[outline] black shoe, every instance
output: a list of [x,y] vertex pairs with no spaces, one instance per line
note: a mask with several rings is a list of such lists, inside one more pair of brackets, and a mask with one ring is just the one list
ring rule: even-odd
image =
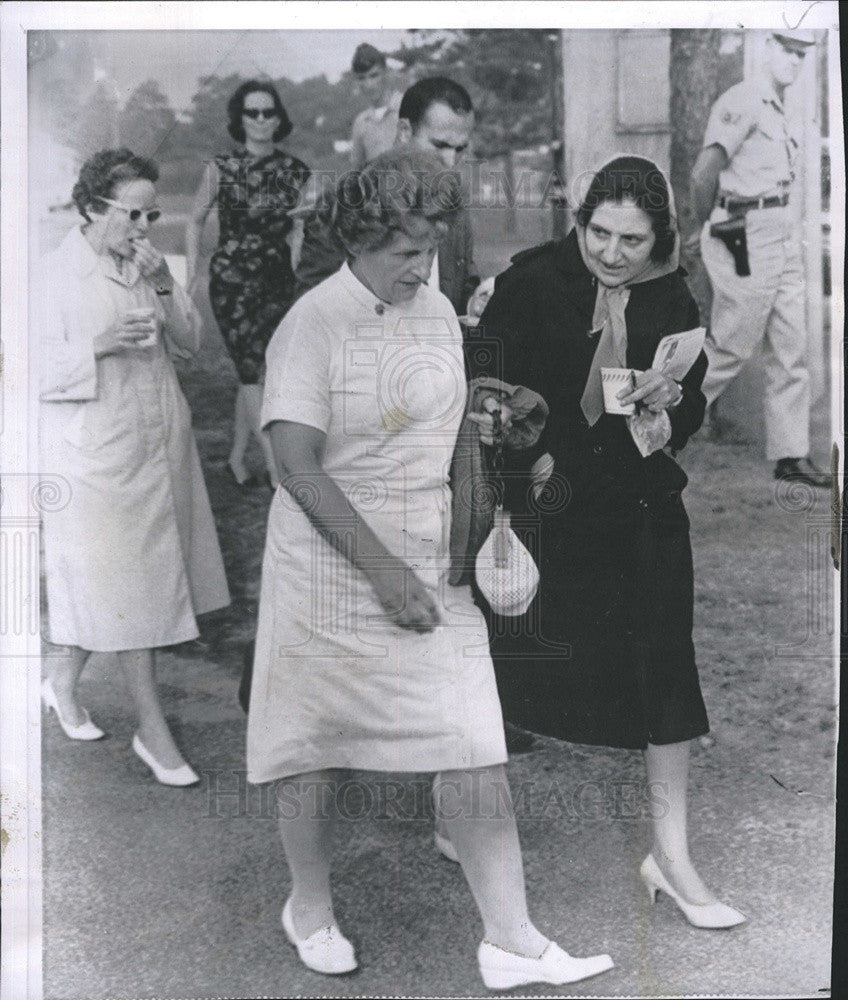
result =
[[534,748],[536,741],[535,737],[529,732],[508,722],[504,723],[506,741],[506,745],[508,753],[519,754],[528,752]]
[[777,461],[774,471],[774,479],[779,480],[787,480],[793,482],[802,482],[814,487],[823,488],[830,488],[832,481],[832,476],[822,471],[807,457],[801,458],[782,458]]

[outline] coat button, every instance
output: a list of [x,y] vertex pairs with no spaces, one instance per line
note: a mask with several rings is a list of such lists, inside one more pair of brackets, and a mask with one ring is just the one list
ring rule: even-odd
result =
[[603,448],[600,444],[596,444],[593,449],[594,454],[597,455],[601,455],[603,452]]
[[639,500],[639,505],[643,510],[647,510],[648,508],[648,503],[646,499],[643,498]]
[[378,302],[375,306],[375,311],[377,315],[382,316],[385,311],[385,307],[383,303]]

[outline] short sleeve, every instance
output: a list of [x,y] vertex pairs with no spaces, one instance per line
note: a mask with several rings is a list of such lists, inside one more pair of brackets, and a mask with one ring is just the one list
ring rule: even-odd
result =
[[261,420],[263,429],[275,421],[289,421],[309,425],[327,434],[331,417],[330,374],[331,352],[329,339],[314,310],[307,302],[305,308],[299,303],[288,313],[272,337],[266,352],[266,375]]
[[703,141],[704,149],[714,144],[722,147],[730,160],[735,155],[755,124],[754,116],[746,93],[738,87],[733,87],[722,95],[713,106]]

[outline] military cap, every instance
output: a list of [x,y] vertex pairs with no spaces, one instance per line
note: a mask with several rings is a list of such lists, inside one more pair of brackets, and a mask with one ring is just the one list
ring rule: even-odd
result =
[[815,45],[815,38],[814,34],[811,30],[801,29],[778,29],[772,31],[772,36],[782,43],[788,43],[795,46],[806,47]]
[[386,66],[386,56],[370,43],[362,43],[356,48],[352,62],[352,70],[357,75],[366,73],[376,66],[382,68]]

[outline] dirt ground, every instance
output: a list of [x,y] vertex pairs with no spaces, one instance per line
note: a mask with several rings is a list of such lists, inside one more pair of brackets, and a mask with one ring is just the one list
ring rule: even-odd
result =
[[[696,588],[695,641],[712,732],[694,746],[691,827],[695,860],[717,893],[748,914],[749,923],[729,933],[691,929],[662,896],[653,914],[634,874],[647,846],[642,755],[540,740],[534,752],[510,760],[511,787],[521,792],[518,811],[531,903],[540,925],[574,952],[610,950],[617,967],[599,980],[573,988],[573,995],[826,995],[829,982],[833,850],[836,683],[833,662],[832,569],[829,562],[830,499],[822,492],[775,489],[770,468],[755,446],[694,440],[679,457],[691,479],[686,498],[692,525]],[[233,596],[231,608],[204,618],[200,640],[169,650],[161,658],[162,691],[179,741],[205,780],[198,789],[178,791],[157,786],[127,748],[133,725],[109,656],[96,657],[81,684],[82,700],[111,737],[95,745],[70,745],[51,720],[44,727],[45,998],[320,996],[482,996],[473,956],[479,932],[469,895],[456,870],[433,852],[426,794],[413,815],[350,821],[339,849],[336,888],[341,925],[355,928],[362,970],[353,978],[329,981],[304,970],[279,934],[279,909],[290,885],[272,821],[255,798],[215,797],[214,790],[237,788],[243,769],[244,718],[235,700],[243,649],[255,630],[261,557],[270,490],[240,491],[224,475],[236,378],[214,333],[197,362],[181,367]],[[597,810],[578,808],[582,789],[601,789]],[[826,460],[826,436],[819,414],[817,458]],[[556,995],[554,988],[532,987],[526,995]]]

